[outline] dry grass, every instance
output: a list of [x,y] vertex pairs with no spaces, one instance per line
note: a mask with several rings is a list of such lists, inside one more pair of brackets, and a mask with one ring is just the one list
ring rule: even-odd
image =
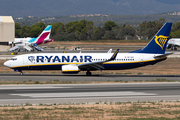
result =
[[101,120],[110,120],[114,119],[131,120],[147,120],[160,120],[164,119],[169,120],[176,120],[180,119],[180,103],[178,102],[156,102],[126,103],[121,103],[119,102],[111,104],[112,103],[106,104],[108,103],[99,104],[99,102],[95,104],[87,104],[65,105],[44,105],[34,106],[30,105],[26,106],[4,107],[0,107],[0,119],[4,120],[5,119],[42,119],[49,120],[47,119],[55,120],[53,119],[62,120],[67,120],[72,119],[85,120],[83,119],[92,120],[96,119]]
[[140,41],[136,40],[132,41],[134,40],[116,40],[112,41],[114,40],[108,41],[108,40],[106,41],[56,41],[48,43],[48,45],[58,45],[56,44],[61,45],[145,45],[150,41],[143,41],[145,40]]
[[[147,45],[148,41],[146,41],[142,40],[144,41],[139,40],[141,41],[135,40],[115,40],[109,41],[111,40],[107,41],[109,40],[105,41],[69,41],[71,42],[65,41],[58,41],[49,43],[45,45],[42,45],[42,48],[48,48],[62,50],[72,50],[72,49],[77,47],[81,47],[81,50],[107,50],[111,48],[114,49],[120,48],[118,49],[122,50],[133,50],[131,51],[135,50],[140,49],[144,46]],[[124,47],[119,47],[119,46],[123,46]],[[132,47],[129,47],[130,46]]]
[[[92,74],[133,74],[135,75],[140,74],[157,75],[161,74],[162,75],[180,75],[180,58],[168,58],[167,60],[160,62],[154,65],[150,65],[145,67],[135,68],[137,69],[121,70],[109,70],[105,71],[105,70],[101,72],[102,71],[93,71]],[[15,72],[11,69],[8,68],[3,65],[3,63],[6,61],[4,60],[0,60],[0,73],[18,73],[16,72]],[[59,71],[42,71],[44,72],[38,71],[23,71],[24,73],[45,74],[61,74],[61,72]],[[84,74],[86,73],[82,71],[81,73],[80,71],[80,74]]]

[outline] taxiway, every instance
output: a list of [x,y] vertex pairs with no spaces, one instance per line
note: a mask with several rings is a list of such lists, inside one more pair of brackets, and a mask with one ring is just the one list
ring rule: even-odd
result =
[[56,80],[61,81],[77,81],[75,82],[81,81],[88,82],[99,81],[101,82],[114,81],[112,82],[117,81],[136,81],[136,80],[140,81],[145,81],[150,80],[148,81],[157,80],[162,80],[160,79],[169,80],[180,81],[180,75],[122,75],[106,74],[108,75],[100,74],[95,74],[91,76],[88,76],[80,74],[69,75],[59,74],[24,74],[22,77],[21,75],[17,73],[18,74],[4,74],[0,73],[0,81],[52,81]]

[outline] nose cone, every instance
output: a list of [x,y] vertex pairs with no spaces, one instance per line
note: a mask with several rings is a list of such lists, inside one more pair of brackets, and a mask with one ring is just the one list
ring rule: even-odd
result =
[[9,67],[10,67],[10,62],[8,61],[7,60],[4,64],[4,66]]

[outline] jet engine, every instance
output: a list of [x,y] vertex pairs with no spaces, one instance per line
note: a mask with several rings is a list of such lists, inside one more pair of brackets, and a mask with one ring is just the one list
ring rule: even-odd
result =
[[80,70],[77,65],[63,65],[62,68],[62,73],[71,74],[76,74],[80,72]]

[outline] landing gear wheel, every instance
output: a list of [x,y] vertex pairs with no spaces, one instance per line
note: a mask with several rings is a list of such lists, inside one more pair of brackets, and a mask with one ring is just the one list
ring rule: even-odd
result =
[[23,76],[23,73],[21,71],[20,75]]
[[91,76],[93,74],[89,71],[87,71],[86,74],[87,76]]

